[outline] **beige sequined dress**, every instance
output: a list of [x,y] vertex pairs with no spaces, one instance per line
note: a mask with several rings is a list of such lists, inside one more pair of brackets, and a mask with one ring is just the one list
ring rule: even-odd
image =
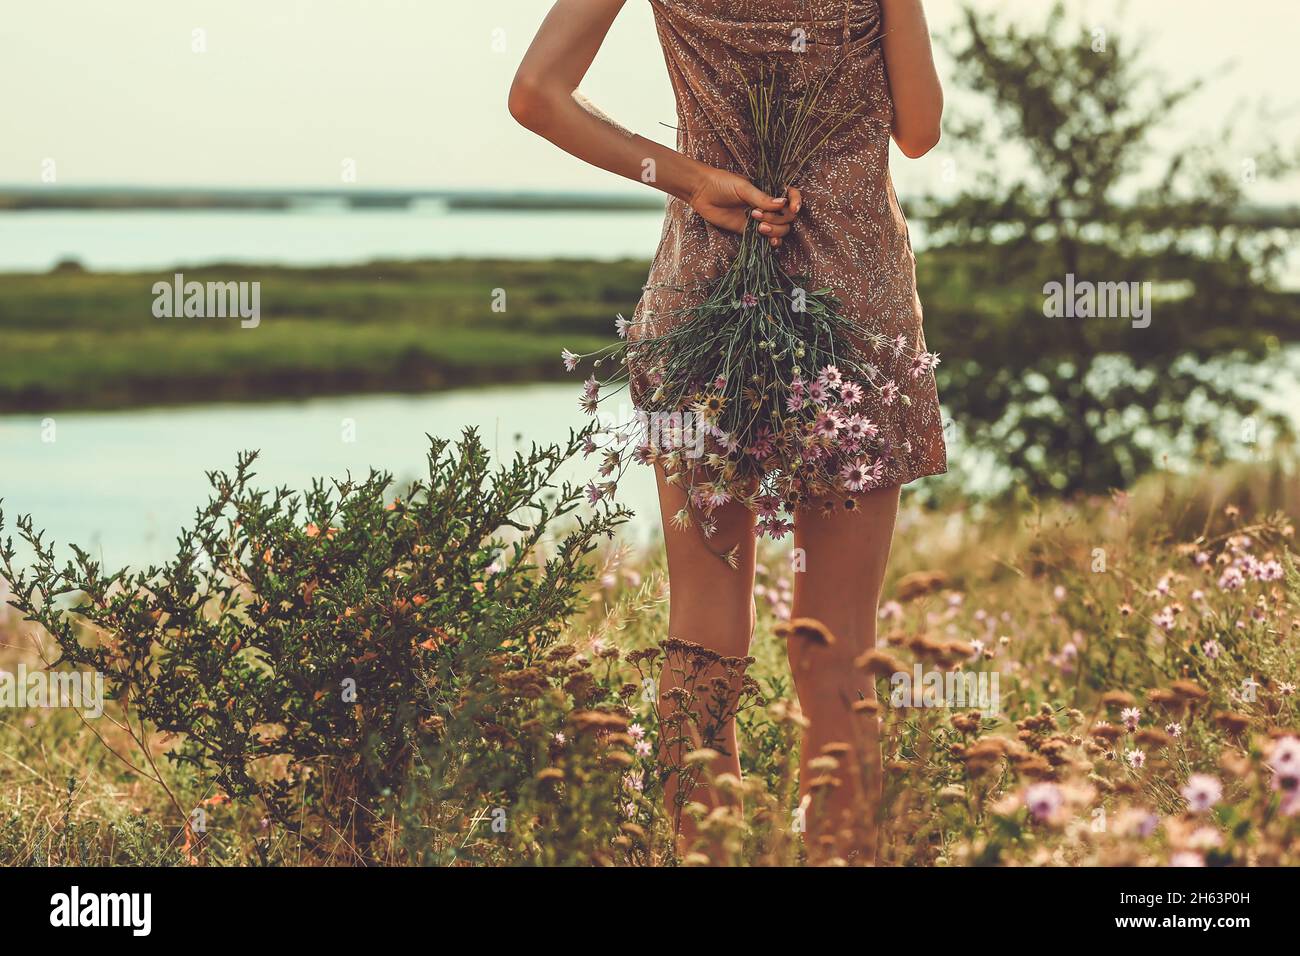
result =
[[[749,73],[762,58],[783,60],[797,77],[816,78],[818,71],[836,69],[828,107],[836,109],[850,97],[865,105],[856,120],[820,150],[800,180],[805,206],[778,255],[789,274],[809,276],[813,288],[832,287],[842,303],[844,314],[867,329],[907,340],[906,353],[891,348],[870,350],[867,359],[898,386],[900,396],[887,406],[874,391],[863,410],[879,427],[886,467],[885,487],[946,471],[946,451],[933,373],[913,374],[913,354],[926,349],[922,328],[922,310],[915,286],[915,260],[888,168],[892,107],[881,44],[882,14],[879,0],[650,0],[678,106],[678,151],[713,166],[744,174],[751,149],[744,122],[747,112],[745,85],[736,67]],[[736,252],[738,237],[706,223],[686,202],[670,197],[661,238],[633,327],[656,335],[692,304],[693,290],[726,271]]]

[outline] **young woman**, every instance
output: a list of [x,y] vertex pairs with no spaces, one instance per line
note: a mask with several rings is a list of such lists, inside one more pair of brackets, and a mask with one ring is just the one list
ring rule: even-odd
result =
[[[889,140],[915,159],[939,141],[942,95],[920,0],[650,0],[679,108],[676,151],[622,129],[576,91],[625,0],[557,0],[527,52],[510,91],[509,110],[520,123],[582,160],[669,194],[664,232],[635,322],[652,328],[690,305],[687,289],[724,271],[751,216],[783,258],[788,272],[832,288],[858,325],[925,352],[910,242],[888,171]],[[839,744],[839,784],[806,822],[813,832],[832,836],[845,828],[873,831],[881,774],[876,722],[853,711],[854,703],[874,697],[874,687],[853,661],[875,643],[875,623],[902,484],[947,468],[933,375],[914,368],[882,369],[898,391],[870,397],[865,411],[882,436],[883,475],[871,490],[839,503],[813,502],[797,511],[794,533],[800,572],[795,577],[793,616],[819,620],[835,639],[829,643],[791,638],[788,650],[800,706],[808,722],[802,747],[802,785],[807,798],[810,762],[829,744]],[[708,540],[692,528],[677,530],[667,520],[685,506],[685,492],[659,472],[658,481],[670,579],[670,634],[730,656],[746,656],[752,638],[755,555],[754,514],[734,501],[712,512],[718,531]],[[745,72],[764,58],[781,59],[809,77],[834,69],[833,96],[861,107],[852,123],[819,151],[799,182],[781,196],[765,195],[737,172],[744,164]],[[727,729],[715,771],[740,775],[734,726]],[[698,788],[690,797],[711,806],[718,797]],[[736,570],[717,558],[737,546]]]

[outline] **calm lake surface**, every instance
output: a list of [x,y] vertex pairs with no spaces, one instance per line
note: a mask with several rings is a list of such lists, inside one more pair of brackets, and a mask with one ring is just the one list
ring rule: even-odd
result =
[[427,203],[405,210],[354,210],[332,205],[294,211],[35,211],[0,214],[0,272],[46,271],[63,259],[72,259],[95,271],[138,271],[229,262],[305,266],[362,264],[379,259],[474,258],[580,258],[607,261],[622,258],[650,259],[659,240],[663,211],[539,212],[448,210],[442,203]]
[[[581,383],[570,383],[452,391],[424,396],[351,396],[306,401],[58,414],[52,416],[55,440],[51,442],[41,416],[0,416],[0,493],[9,534],[16,514],[27,513],[61,546],[74,541],[111,565],[142,565],[174,555],[176,532],[193,522],[195,509],[209,498],[205,471],[233,469],[240,450],[261,450],[254,486],[306,489],[313,477],[365,476],[371,466],[392,472],[399,486],[425,473],[426,434],[456,438],[467,425],[477,427],[486,446],[501,460],[530,443],[561,442],[586,420],[576,405]],[[657,526],[657,499],[651,472],[638,466],[627,473],[618,498],[639,513],[631,534],[647,537]],[[572,461],[561,477],[583,483],[593,477],[598,459]]]

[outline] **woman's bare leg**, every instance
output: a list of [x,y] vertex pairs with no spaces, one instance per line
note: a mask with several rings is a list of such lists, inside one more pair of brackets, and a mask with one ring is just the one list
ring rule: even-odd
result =
[[[734,502],[715,510],[712,515],[718,531],[708,540],[698,527],[675,528],[672,519],[686,504],[686,492],[666,481],[662,469],[656,469],[670,580],[669,637],[698,644],[727,657],[746,657],[754,627],[753,595],[755,563],[754,517],[744,506]],[[734,719],[722,728],[712,747],[721,754],[712,768],[714,774],[728,773],[741,775]],[[667,666],[660,678],[661,711],[665,716],[674,712],[674,705],[664,695],[683,683]],[[678,775],[672,773],[665,782],[666,808],[671,817],[677,817]],[[697,786],[686,798],[712,807],[720,801],[708,787]],[[672,751],[661,747],[661,759],[666,767],[681,766],[683,745]],[[695,836],[690,820],[682,816],[682,837],[686,846]],[[734,570],[719,556],[736,547]],[[705,684],[721,671],[698,674],[697,684]]]
[[876,699],[874,685],[853,661],[875,645],[878,608],[898,509],[899,489],[895,487],[858,495],[856,511],[824,518],[810,508],[796,516],[795,548],[804,570],[796,563],[793,616],[819,620],[836,639],[828,646],[792,635],[789,644],[790,662],[802,712],[809,722],[801,753],[801,797],[808,796],[810,783],[820,775],[808,765],[830,743],[848,744],[848,753],[836,756],[841,766],[830,775],[839,779],[839,786],[819,788],[808,810],[809,848],[816,856],[820,840],[831,835],[844,851],[846,838],[869,863],[873,859],[882,774],[877,719],[851,710],[855,701]]

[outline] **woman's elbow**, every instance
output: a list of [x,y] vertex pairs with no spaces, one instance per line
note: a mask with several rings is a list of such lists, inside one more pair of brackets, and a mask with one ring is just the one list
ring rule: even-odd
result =
[[513,118],[524,127],[535,131],[541,125],[546,109],[547,96],[544,86],[537,76],[521,72],[515,75],[508,97],[508,109]]
[[917,159],[925,155],[937,145],[940,140],[941,132],[937,123],[933,128],[909,133],[903,136],[896,136],[895,140],[902,153],[909,158]]
[[933,93],[907,104],[906,115],[895,116],[894,137],[900,149],[908,158],[917,159],[931,151],[940,141],[944,102],[942,90],[936,87]]

